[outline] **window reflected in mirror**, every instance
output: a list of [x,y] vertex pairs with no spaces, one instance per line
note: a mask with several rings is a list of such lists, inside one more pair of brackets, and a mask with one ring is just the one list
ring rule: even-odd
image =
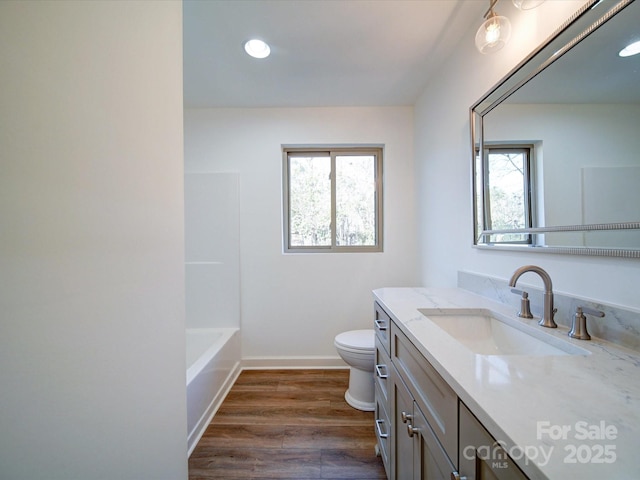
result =
[[[531,162],[533,146],[485,145],[482,158],[477,152],[476,159],[476,184],[478,225],[484,225],[484,230],[509,230],[531,228],[534,209],[533,200],[535,196]],[[498,243],[527,244],[531,243],[531,235],[526,233],[503,232],[484,236],[487,243]],[[484,212],[481,207],[484,203]]]

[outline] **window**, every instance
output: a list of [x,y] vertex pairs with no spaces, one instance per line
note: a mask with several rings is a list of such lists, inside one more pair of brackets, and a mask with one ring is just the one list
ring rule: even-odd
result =
[[477,221],[482,230],[504,230],[504,232],[485,235],[484,241],[488,243],[528,244],[532,243],[531,234],[511,233],[506,231],[516,229],[531,228],[533,223],[532,180],[532,174],[531,157],[533,146],[529,145],[485,145],[484,152],[484,158],[477,154],[476,158],[477,212]]
[[284,248],[285,252],[382,252],[382,148],[363,147],[315,149],[284,147],[283,152],[283,162]]

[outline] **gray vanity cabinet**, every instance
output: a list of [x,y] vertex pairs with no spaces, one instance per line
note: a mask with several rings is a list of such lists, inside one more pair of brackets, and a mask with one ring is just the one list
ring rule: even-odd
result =
[[388,354],[386,353],[378,336],[376,336],[375,377],[375,422],[378,450],[382,458],[388,477],[390,469],[389,451],[391,447],[391,427],[389,403],[389,368],[391,363]]
[[[513,461],[469,410],[459,399],[455,392],[392,320],[379,304],[375,303],[376,356],[375,361],[376,431],[378,446],[389,480],[446,480],[456,478],[470,480],[494,479],[505,480],[522,480],[527,478]],[[488,451],[495,458],[487,458]]]
[[469,410],[464,403],[460,402],[459,409],[460,435],[460,476],[466,480],[483,480],[487,479],[508,480],[527,480],[526,476],[513,461],[506,452]]
[[392,440],[392,424],[389,395],[390,385],[389,373],[391,366],[389,344],[391,319],[376,302],[374,306],[375,314],[374,326],[375,332],[375,368],[374,372],[375,386],[375,431],[377,439],[377,447],[387,473],[387,477],[391,478],[390,452]]
[[457,460],[457,395],[439,375],[395,324],[391,323],[390,341],[391,345],[390,386],[390,409],[392,421],[391,463],[392,469],[391,479],[401,480],[448,479],[456,469],[451,459]]
[[[457,459],[457,396],[391,320],[390,316],[376,302],[375,307],[376,353],[375,374],[376,410],[376,432],[379,449],[389,480],[448,479],[456,469],[450,458]],[[435,429],[429,425],[436,425]]]
[[392,458],[392,473],[389,478],[399,480],[449,479],[451,474],[455,469],[433,431],[410,391],[401,378],[396,369],[392,365],[391,370],[391,389],[390,394],[391,408],[394,413],[393,422],[393,441],[391,446]]
[[391,455],[392,460],[391,465],[391,471],[387,472],[390,480],[397,479],[413,479],[415,467],[414,458],[414,443],[413,438],[408,435],[407,428],[407,424],[413,415],[413,399],[410,393],[404,384],[400,379],[394,367],[391,370],[390,396],[391,410],[393,413],[392,430]]
[[395,324],[391,323],[391,362],[404,382],[422,413],[426,418],[437,439],[450,459],[457,459],[458,445],[458,397],[454,391]]

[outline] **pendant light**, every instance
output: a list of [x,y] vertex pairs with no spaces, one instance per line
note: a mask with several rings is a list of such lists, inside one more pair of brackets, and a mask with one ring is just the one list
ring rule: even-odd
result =
[[511,32],[511,24],[507,17],[499,16],[494,10],[494,7],[499,0],[490,0],[490,6],[484,16],[485,22],[481,25],[476,34],[475,40],[475,44],[478,50],[483,54],[490,54],[502,49],[509,39]]

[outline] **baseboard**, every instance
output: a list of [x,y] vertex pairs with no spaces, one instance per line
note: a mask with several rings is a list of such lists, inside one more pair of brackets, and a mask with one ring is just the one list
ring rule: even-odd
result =
[[246,357],[242,359],[242,369],[303,369],[307,368],[312,369],[345,369],[349,366],[339,357],[326,357],[314,356],[294,357],[274,356],[272,357]]

